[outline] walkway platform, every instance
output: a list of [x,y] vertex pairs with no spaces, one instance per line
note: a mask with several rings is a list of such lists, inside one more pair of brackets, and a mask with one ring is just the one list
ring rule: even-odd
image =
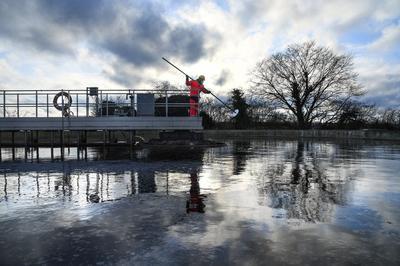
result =
[[0,90],[0,132],[13,131],[90,131],[102,130],[107,131],[128,130],[202,130],[202,118],[185,116],[190,106],[188,92],[180,90],[134,90],[130,89],[112,90],[102,90],[96,87],[89,87],[85,89],[67,90]]

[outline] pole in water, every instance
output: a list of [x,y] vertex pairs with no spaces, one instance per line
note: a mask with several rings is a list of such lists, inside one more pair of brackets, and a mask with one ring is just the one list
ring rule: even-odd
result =
[[[208,90],[212,96],[213,96],[219,101],[226,107],[232,111],[229,115],[232,117],[234,117],[238,115],[239,111],[238,109],[233,109],[233,108],[229,106],[223,101],[209,90]],[[168,60],[166,58],[162,57],[162,59],[172,66],[180,72],[188,77],[193,80],[195,80],[180,69]]]

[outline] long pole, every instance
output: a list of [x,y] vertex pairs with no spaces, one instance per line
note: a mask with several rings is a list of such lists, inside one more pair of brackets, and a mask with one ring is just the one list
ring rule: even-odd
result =
[[[179,71],[186,76],[193,80],[194,80],[193,78],[188,75],[172,63],[165,58],[163,56],[162,59]],[[236,110],[229,106],[214,94],[209,90],[208,90],[210,93],[212,95],[218,100],[226,107],[231,110],[231,111],[236,112]]]

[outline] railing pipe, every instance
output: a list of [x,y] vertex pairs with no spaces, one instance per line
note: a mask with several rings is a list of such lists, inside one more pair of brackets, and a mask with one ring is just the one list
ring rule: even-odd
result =
[[17,94],[17,117],[19,118],[20,117],[19,102],[19,94]]
[[46,114],[48,118],[49,116],[49,94],[46,94]]
[[87,86],[86,91],[86,117],[90,116],[89,115],[89,90]]
[[35,94],[35,114],[37,118],[38,116],[38,92],[36,89]]
[[3,117],[6,117],[6,93],[7,92],[3,91]]
[[76,95],[76,117],[80,116],[79,115],[79,96],[78,98],[79,94],[78,92]]
[[166,111],[165,112],[167,118],[168,116],[168,92],[166,89],[165,94],[165,105]]
[[109,106],[108,103],[109,105],[108,100],[108,93],[106,93],[106,116],[107,118],[109,114],[108,109]]
[[102,111],[103,106],[102,93],[102,91],[100,91],[100,115],[102,118],[103,114],[103,109]]

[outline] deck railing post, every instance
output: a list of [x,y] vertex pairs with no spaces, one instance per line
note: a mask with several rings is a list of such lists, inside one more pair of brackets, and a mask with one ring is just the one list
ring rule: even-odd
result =
[[3,117],[6,117],[6,93],[7,92],[3,91]]
[[76,117],[80,116],[79,115],[79,96],[78,98],[79,94],[78,92],[76,95]]
[[46,94],[46,116],[49,117],[49,94]]
[[35,94],[35,112],[37,118],[38,116],[38,92],[36,89]]
[[131,114],[133,118],[135,115],[134,100],[135,99],[134,95],[134,91],[131,92],[131,90],[129,90],[129,94],[131,107]]
[[[72,107],[72,97],[70,96],[71,98],[71,102],[68,102],[69,105],[68,110],[68,118],[69,118],[71,113]],[[67,93],[69,94],[67,95],[72,95],[71,94],[69,89]]]
[[103,116],[103,91],[100,91],[100,116]]
[[108,104],[108,92],[106,95],[106,116],[107,118],[109,114],[108,109],[109,105]]
[[19,118],[20,117],[19,102],[19,94],[17,94],[17,117]]
[[61,143],[61,160],[64,160],[64,94],[62,89],[62,110],[61,114],[62,118],[62,129],[60,133]]
[[89,90],[87,86],[86,91],[86,117],[90,116],[89,115]]
[[168,91],[165,91],[165,105],[166,111],[165,112],[167,118],[168,116]]

